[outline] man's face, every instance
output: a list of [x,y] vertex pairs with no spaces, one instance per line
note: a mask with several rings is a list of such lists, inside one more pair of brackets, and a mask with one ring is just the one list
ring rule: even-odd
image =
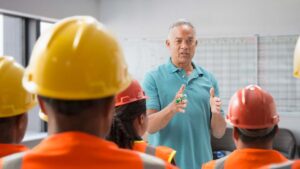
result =
[[179,65],[184,64],[182,65],[190,64],[194,55],[197,44],[197,41],[195,35],[195,31],[190,26],[186,25],[181,25],[176,27],[175,27],[170,30],[168,39],[166,42],[166,44],[169,49],[171,53],[172,61],[175,65]]

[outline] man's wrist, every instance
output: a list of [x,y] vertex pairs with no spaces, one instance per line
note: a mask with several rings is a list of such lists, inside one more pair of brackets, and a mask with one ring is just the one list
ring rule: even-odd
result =
[[176,113],[174,110],[173,105],[171,105],[175,103],[172,102],[166,107],[167,111],[166,109],[167,113],[168,114],[172,114]]

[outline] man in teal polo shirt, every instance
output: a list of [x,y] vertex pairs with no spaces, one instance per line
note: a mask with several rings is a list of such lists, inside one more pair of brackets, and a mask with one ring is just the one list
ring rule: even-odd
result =
[[[185,21],[178,21],[170,27],[169,35],[166,41],[166,45],[170,51],[171,56],[168,62],[147,73],[144,80],[143,87],[149,99],[147,99],[147,112],[149,116],[149,124],[148,128],[150,144],[155,146],[160,145],[165,145],[173,148],[177,150],[176,163],[182,169],[197,169],[201,167],[202,163],[212,160],[212,153],[210,139],[210,132],[215,137],[219,138],[223,136],[226,126],[225,121],[221,112],[221,100],[217,97],[219,93],[217,82],[211,73],[196,65],[192,61],[197,44],[196,35],[193,25],[189,22]],[[185,99],[179,99],[184,97],[188,97]]]

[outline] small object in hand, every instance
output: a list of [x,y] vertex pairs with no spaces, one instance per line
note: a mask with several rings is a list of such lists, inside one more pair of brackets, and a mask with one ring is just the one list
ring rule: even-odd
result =
[[177,104],[181,102],[187,98],[187,95],[185,94],[183,94],[183,96],[176,99],[175,101]]

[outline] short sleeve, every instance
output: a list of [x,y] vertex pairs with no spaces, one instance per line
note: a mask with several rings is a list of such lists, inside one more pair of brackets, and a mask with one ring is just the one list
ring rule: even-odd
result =
[[159,96],[157,87],[156,82],[151,73],[147,73],[143,82],[142,86],[144,91],[145,91],[146,95],[149,98],[146,101],[147,109],[161,110],[161,107],[159,101]]

